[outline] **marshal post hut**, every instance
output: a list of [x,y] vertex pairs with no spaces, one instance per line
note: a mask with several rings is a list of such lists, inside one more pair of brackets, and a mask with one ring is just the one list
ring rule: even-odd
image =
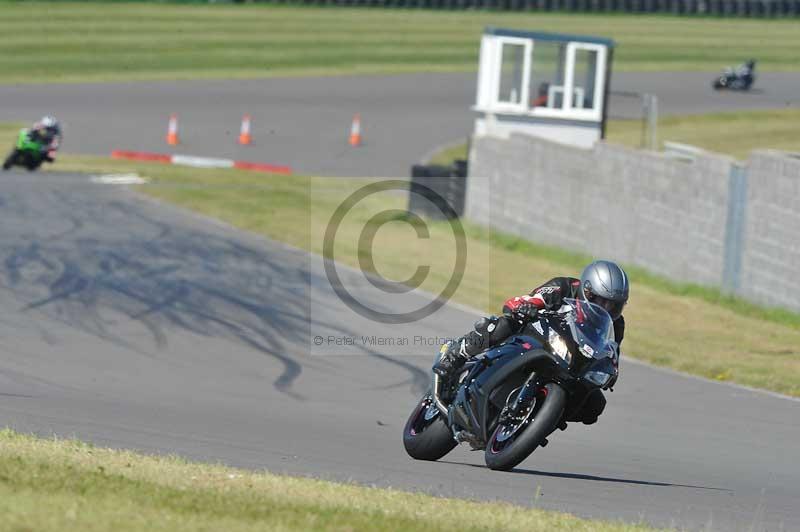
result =
[[476,136],[491,136],[506,138],[512,133],[521,133],[545,138],[561,143],[587,148],[605,136],[606,111],[614,44],[612,40],[598,37],[486,28],[481,42],[476,104],[473,109],[477,114],[474,132]]

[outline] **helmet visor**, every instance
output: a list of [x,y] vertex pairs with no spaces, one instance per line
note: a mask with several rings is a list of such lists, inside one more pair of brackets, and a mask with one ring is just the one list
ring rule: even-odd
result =
[[593,294],[592,294],[589,301],[600,306],[608,312],[614,320],[618,319],[621,314],[626,302],[624,301],[615,301]]

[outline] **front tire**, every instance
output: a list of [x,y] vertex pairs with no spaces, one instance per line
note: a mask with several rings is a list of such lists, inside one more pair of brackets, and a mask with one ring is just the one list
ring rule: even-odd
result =
[[404,428],[403,441],[406,452],[413,458],[419,460],[436,461],[450,452],[457,444],[450,430],[430,396],[426,395],[422,398],[409,417]]
[[39,168],[42,163],[42,159],[33,157],[34,156],[28,156],[25,165],[28,171],[31,172],[35,171]]
[[539,390],[536,396],[536,401],[526,419],[518,427],[508,423],[499,423],[488,442],[485,451],[485,462],[490,469],[504,471],[510,470],[527,458],[556,427],[562,416],[567,402],[567,392],[556,383],[549,383]]

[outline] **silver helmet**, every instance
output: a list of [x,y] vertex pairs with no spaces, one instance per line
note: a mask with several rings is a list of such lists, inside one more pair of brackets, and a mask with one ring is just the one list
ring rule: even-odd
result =
[[613,319],[617,319],[621,314],[623,309],[629,298],[629,282],[626,274],[619,265],[610,261],[601,260],[590,263],[581,274],[581,284],[585,299],[601,306],[607,310]]
[[60,124],[58,120],[52,116],[49,115],[42,117],[42,119],[34,125],[34,129],[44,130],[53,135],[60,135],[61,131]]
[[39,122],[44,128],[58,127],[58,120],[53,117],[54,116],[46,115]]

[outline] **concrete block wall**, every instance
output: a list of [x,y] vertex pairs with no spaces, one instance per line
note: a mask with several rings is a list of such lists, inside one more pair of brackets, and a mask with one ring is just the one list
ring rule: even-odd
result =
[[757,151],[752,154],[748,162],[747,175],[747,207],[745,216],[742,260],[739,291],[742,296],[760,303],[792,309],[800,311],[800,158],[773,151]]
[[693,162],[684,162],[654,153],[601,143],[589,150],[583,150],[524,135],[513,135],[507,140],[484,137],[474,138],[470,155],[466,213],[468,219],[527,239],[640,266],[671,279],[718,286],[722,283],[730,173],[734,161],[727,157],[706,153]]

